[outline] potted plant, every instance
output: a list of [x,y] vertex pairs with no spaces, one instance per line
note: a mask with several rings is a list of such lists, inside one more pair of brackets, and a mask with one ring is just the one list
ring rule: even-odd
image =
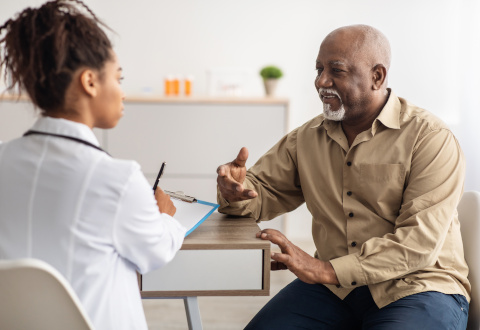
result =
[[272,96],[274,95],[278,79],[282,77],[284,75],[283,74],[280,68],[279,68],[275,66],[271,65],[269,66],[263,67],[260,72],[260,76],[262,77],[264,82],[265,90],[267,96]]

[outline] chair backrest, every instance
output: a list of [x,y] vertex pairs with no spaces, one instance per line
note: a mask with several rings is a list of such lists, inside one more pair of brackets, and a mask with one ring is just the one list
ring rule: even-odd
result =
[[480,260],[479,256],[480,248],[480,193],[472,191],[464,193],[458,207],[459,220],[461,225],[461,231],[464,247],[465,259],[469,267],[469,280],[472,286],[471,301],[469,311],[468,330],[472,329],[479,330],[480,328]]
[[45,262],[34,259],[19,259],[15,260],[0,260],[0,329],[64,329],[87,330],[94,329],[80,302],[72,288],[59,272]]

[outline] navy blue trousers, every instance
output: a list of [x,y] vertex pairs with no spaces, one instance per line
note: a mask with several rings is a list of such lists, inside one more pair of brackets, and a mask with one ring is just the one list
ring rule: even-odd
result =
[[342,301],[323,285],[317,284],[308,284],[296,279],[282,290],[268,302],[250,322],[245,329],[277,329],[349,329],[368,329],[403,330],[418,329],[425,330],[456,329],[466,329],[469,305],[465,297],[461,295],[449,295],[432,291],[424,292],[405,297],[380,309],[376,306],[367,286],[357,287]]

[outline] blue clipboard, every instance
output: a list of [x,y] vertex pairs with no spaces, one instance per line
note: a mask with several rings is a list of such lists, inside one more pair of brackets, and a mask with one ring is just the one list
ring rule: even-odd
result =
[[176,192],[164,191],[169,195],[170,195],[175,206],[177,210],[173,217],[183,225],[187,230],[185,237],[191,233],[213,213],[219,206],[218,204],[208,202],[200,200],[190,196],[187,196],[180,192]]

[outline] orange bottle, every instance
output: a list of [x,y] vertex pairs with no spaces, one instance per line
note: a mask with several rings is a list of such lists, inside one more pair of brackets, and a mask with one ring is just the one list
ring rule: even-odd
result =
[[193,77],[189,76],[187,76],[184,81],[184,92],[185,96],[190,96],[192,93],[192,85]]
[[180,93],[180,80],[177,75],[176,77],[174,77],[172,81],[173,85],[173,95],[178,96]]
[[165,96],[169,96],[173,94],[173,80],[172,76],[168,75],[164,80],[164,86]]

